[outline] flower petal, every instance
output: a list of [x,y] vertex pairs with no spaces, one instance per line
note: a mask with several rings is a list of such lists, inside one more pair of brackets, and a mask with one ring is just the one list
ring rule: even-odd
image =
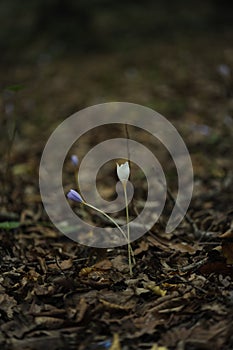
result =
[[71,189],[67,195],[68,198],[74,201],[79,202],[83,202],[83,200],[79,193],[76,191],[72,189]]
[[71,161],[74,166],[77,166],[79,162],[79,160],[77,156],[76,155],[72,155],[71,157]]
[[118,163],[117,166],[117,174],[120,181],[128,181],[130,173],[130,170],[128,161],[123,164],[119,165]]

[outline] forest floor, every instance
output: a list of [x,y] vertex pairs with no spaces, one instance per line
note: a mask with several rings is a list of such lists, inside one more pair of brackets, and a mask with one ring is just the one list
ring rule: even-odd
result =
[[[233,174],[232,170],[233,120],[233,53],[229,38],[216,35],[169,43],[160,42],[124,52],[86,55],[61,58],[45,53],[14,63],[2,70],[3,83],[1,100],[3,115],[0,136],[2,158],[0,166],[1,188],[0,235],[1,239],[0,254],[0,344],[2,350],[30,349],[37,350],[46,347],[50,349],[111,350],[132,349],[189,350],[206,349],[233,350],[233,209],[232,200]],[[150,231],[132,244],[136,260],[132,276],[128,275],[127,246],[107,250],[87,247],[76,243],[60,233],[52,224],[44,211],[39,189],[38,169],[42,152],[48,137],[59,123],[73,113],[91,105],[112,101],[125,101],[139,104],[152,108],[166,117],[177,129],[186,143],[192,160],[194,172],[194,192],[187,215],[179,226],[170,234],[165,234],[165,228],[173,203],[169,196],[163,214]],[[140,142],[153,149],[160,160],[174,199],[176,195],[177,176],[174,165],[161,145],[161,150],[142,132]],[[116,180],[115,171],[111,166],[103,169],[98,178],[100,189],[107,199],[114,197]],[[92,145],[106,138],[103,129],[98,133],[89,133],[82,141],[73,146],[73,152],[81,159]],[[72,165],[68,155],[64,167],[64,189],[75,188]],[[136,200],[143,201],[146,197],[146,188],[135,174]],[[92,223],[101,222],[101,217],[81,207],[82,215]],[[124,212],[114,216],[116,220],[125,220]],[[117,131],[118,135],[124,137],[124,129]],[[134,138],[133,128],[129,135]],[[111,136],[116,137],[114,128]]]

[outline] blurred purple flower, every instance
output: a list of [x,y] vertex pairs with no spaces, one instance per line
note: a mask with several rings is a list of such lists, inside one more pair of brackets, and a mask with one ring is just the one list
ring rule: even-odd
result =
[[79,193],[76,191],[72,189],[71,189],[67,195],[67,197],[71,200],[78,202],[83,202],[83,200]]
[[211,130],[211,129],[208,125],[202,124],[191,124],[191,127],[192,131],[196,132],[202,135],[207,136],[210,134]]
[[76,167],[78,165],[79,161],[78,157],[76,155],[72,155],[71,157],[71,161],[74,166]]
[[199,131],[199,133],[205,136],[207,136],[210,132],[210,127],[204,124],[199,124],[201,125],[197,125],[197,131]]
[[225,77],[229,77],[231,72],[230,67],[228,65],[224,64],[220,64],[218,67],[218,71],[221,75]]

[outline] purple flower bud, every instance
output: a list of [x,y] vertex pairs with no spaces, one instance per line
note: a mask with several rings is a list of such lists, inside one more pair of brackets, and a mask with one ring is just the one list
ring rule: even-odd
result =
[[71,157],[71,161],[74,166],[76,167],[78,165],[79,161],[78,157],[76,155],[72,155]]
[[231,73],[230,67],[228,65],[224,64],[220,64],[218,67],[218,71],[222,76],[229,77]]
[[76,191],[72,189],[71,189],[67,195],[68,198],[74,201],[79,202],[83,202],[83,200],[79,193]]

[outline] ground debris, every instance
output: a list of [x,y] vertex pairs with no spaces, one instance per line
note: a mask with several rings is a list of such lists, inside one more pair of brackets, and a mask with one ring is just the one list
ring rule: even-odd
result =
[[[1,99],[4,121],[1,125],[0,149],[3,155],[0,165],[1,200],[0,223],[0,350],[39,350],[46,348],[53,350],[204,350],[233,350],[232,326],[233,322],[233,226],[232,190],[233,181],[232,168],[232,73],[228,82],[219,79],[216,69],[221,62],[226,62],[233,73],[233,52],[229,45],[230,31],[227,37],[215,32],[211,40],[202,37],[173,45],[167,42],[146,44],[136,51],[117,49],[115,53],[90,54],[59,59],[60,44],[51,47],[51,53],[42,53],[47,64],[29,63],[21,64],[12,59],[12,67],[2,70],[3,86],[8,86],[10,80],[26,82],[25,91],[10,94],[3,92]],[[39,193],[38,178],[38,168],[42,151],[52,129],[70,113],[103,100],[112,100],[114,96],[120,99],[135,101],[159,110],[169,118],[185,140],[192,159],[195,177],[193,198],[185,218],[173,233],[166,233],[166,226],[176,198],[176,176],[173,162],[166,150],[151,142],[150,134],[129,126],[128,134],[153,150],[166,171],[166,179],[170,187],[163,213],[149,232],[132,243],[136,262],[133,267],[133,276],[129,275],[126,246],[107,249],[92,248],[80,245],[58,232],[52,224],[44,210]],[[144,200],[147,196],[147,185],[135,164],[131,175],[135,189],[135,197],[129,208],[132,217],[143,208]],[[98,175],[98,184],[107,200],[115,197],[115,175],[104,165]],[[100,130],[84,135],[83,141],[72,146],[81,159],[87,153],[88,147],[105,140],[106,135]],[[66,170],[63,177],[65,191],[75,186],[70,160],[65,159],[64,166]],[[109,224],[102,217],[81,208],[79,213],[88,222],[103,225]],[[7,121],[17,122],[17,137],[8,154],[6,135],[11,128]],[[117,126],[111,129],[108,136],[115,138],[125,137],[125,129]],[[14,99],[14,114],[6,114],[8,98]],[[115,214],[117,222],[125,224],[125,213]],[[105,18],[109,21],[107,11],[96,19],[96,25]],[[35,56],[30,50],[28,57]],[[92,237],[94,231],[87,233]]]

